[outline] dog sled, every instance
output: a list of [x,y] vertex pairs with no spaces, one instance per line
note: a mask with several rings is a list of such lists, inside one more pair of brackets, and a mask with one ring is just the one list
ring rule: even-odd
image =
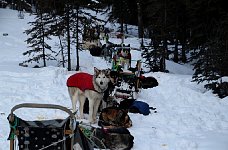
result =
[[[10,131],[8,139],[10,142],[10,150],[82,150],[105,149],[115,150],[120,149],[130,149],[133,147],[133,143],[134,137],[130,134],[129,130],[123,127],[106,128],[102,127],[94,127],[88,124],[76,121],[75,115],[68,109],[60,105],[46,104],[23,103],[15,106],[11,109],[11,112],[7,118],[9,122],[10,127]],[[70,115],[65,119],[42,120],[28,121],[21,118],[14,114],[15,111],[22,108],[34,108],[55,109],[62,110]],[[118,120],[121,122],[122,117]],[[116,124],[119,121],[115,121]],[[124,120],[122,123],[126,123]]]
[[[9,122],[10,126],[10,131],[8,140],[10,140],[10,150],[18,150],[16,149],[23,150],[71,150],[75,149],[86,150],[92,150],[93,148],[92,144],[88,140],[84,135],[80,129],[79,124],[76,120],[75,115],[68,109],[62,106],[49,104],[40,104],[28,103],[25,103],[14,106],[11,110],[11,112],[8,117]],[[14,111],[21,108],[37,108],[54,109],[58,109],[64,111],[70,115],[65,119],[44,120],[40,121],[27,121],[22,119],[14,114]]]
[[[112,50],[112,71],[114,71],[117,73],[118,79],[113,93],[114,97],[121,100],[122,99],[137,99],[137,95],[138,93],[141,89],[154,88],[152,87],[158,86],[158,84],[157,80],[153,77],[147,77],[143,76],[143,73],[141,65],[141,60],[136,60],[132,60],[131,53],[131,49],[130,44],[128,45],[120,44],[118,45],[114,45],[114,47]],[[133,62],[135,65],[135,67],[132,66]]]
[[115,90],[114,95],[116,98],[128,99],[135,99],[136,97],[137,92],[138,94],[140,87],[141,89],[139,77],[141,76],[141,61],[139,60],[137,60],[135,68],[134,68],[131,66],[132,62],[131,55],[131,50],[130,45],[116,45],[114,52],[113,50],[112,59],[112,70],[117,72],[118,76],[118,78]]

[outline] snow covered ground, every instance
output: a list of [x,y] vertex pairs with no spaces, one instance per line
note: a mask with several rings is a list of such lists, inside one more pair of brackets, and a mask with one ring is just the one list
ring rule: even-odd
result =
[[[190,80],[193,72],[190,68],[183,65],[175,64],[167,60],[167,68],[171,73],[149,73],[145,76],[154,76],[158,81],[160,86],[150,89],[143,89],[138,96],[138,100],[146,102],[150,105],[157,108],[157,113],[152,113],[148,116],[144,116],[140,114],[129,114],[133,122],[133,126],[129,129],[134,138],[134,145],[133,150],[228,150],[228,97],[221,99],[213,95],[211,91],[206,91],[202,85],[198,85]],[[41,103],[56,104],[71,108],[71,104],[66,85],[66,80],[74,71],[69,72],[65,69],[51,66],[44,68],[30,68],[20,67],[18,64],[22,62],[25,58],[22,53],[27,50],[27,44],[23,41],[27,38],[23,31],[28,28],[27,22],[31,21],[32,17],[25,13],[25,19],[18,19],[16,11],[5,9],[0,9],[0,150],[5,150],[9,149],[9,141],[7,141],[9,130],[9,126],[7,118],[12,107],[18,104],[27,102],[32,103]],[[16,115],[26,120],[38,120],[47,119],[66,118],[67,114],[63,114],[62,111],[41,109],[27,109],[20,109],[15,112]],[[88,52],[84,51],[80,53],[80,60],[81,70],[86,72],[93,73],[93,67],[104,68],[110,67],[110,64],[100,58],[92,57]],[[130,44],[134,47],[139,47],[139,42],[137,38],[128,38],[125,42]],[[132,53],[134,59],[140,59],[140,53],[136,51]],[[113,42],[119,42],[118,39],[109,39]],[[3,33],[8,33],[8,36],[3,36]]]

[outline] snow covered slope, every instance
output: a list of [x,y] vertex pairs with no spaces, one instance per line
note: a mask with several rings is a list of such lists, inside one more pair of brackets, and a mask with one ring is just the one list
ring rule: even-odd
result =
[[[149,73],[145,76],[154,76],[158,81],[160,86],[150,89],[142,90],[138,96],[138,100],[146,102],[150,105],[157,108],[157,113],[152,113],[148,116],[144,116],[140,114],[129,114],[133,122],[133,126],[129,129],[134,137],[134,145],[133,150],[223,150],[227,150],[228,146],[228,98],[220,99],[213,95],[211,91],[206,91],[202,85],[198,85],[191,81],[192,70],[187,66],[174,64],[173,62],[167,61],[167,68],[171,73]],[[25,13],[25,19],[17,19],[17,11],[5,9],[0,9],[0,146],[0,150],[5,150],[9,149],[9,142],[7,139],[9,132],[9,126],[7,117],[12,107],[18,104],[27,102],[40,103],[56,104],[71,108],[71,103],[68,94],[66,84],[67,77],[76,72],[73,71],[69,72],[65,69],[51,66],[44,68],[25,68],[18,65],[25,58],[21,55],[28,48],[25,42],[26,36],[23,31],[28,28],[27,22],[31,21],[32,17]],[[39,109],[22,109],[15,112],[18,116],[26,120],[34,120],[49,119],[64,118],[68,115],[61,112],[62,111]],[[86,72],[93,73],[93,67],[104,68],[110,67],[110,64],[100,58],[91,56],[86,50],[80,53],[80,60],[81,70]],[[139,46],[139,42],[137,38],[130,38],[125,40],[135,47]],[[137,51],[132,51],[133,59],[139,59],[141,54]],[[119,42],[118,39],[109,39],[113,42]],[[8,36],[3,36],[3,33],[8,33]]]

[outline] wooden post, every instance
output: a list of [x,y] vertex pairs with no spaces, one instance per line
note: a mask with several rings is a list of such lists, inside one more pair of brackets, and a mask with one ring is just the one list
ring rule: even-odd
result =
[[10,139],[10,150],[14,150],[14,139]]

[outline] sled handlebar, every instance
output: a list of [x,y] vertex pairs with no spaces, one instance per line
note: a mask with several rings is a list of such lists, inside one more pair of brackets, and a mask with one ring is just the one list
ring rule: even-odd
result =
[[[69,127],[73,134],[75,130],[77,125],[76,121],[76,117],[75,116],[70,110],[65,107],[59,105],[51,104],[45,104],[29,103],[23,103],[21,104],[15,105],[11,110],[11,114],[10,114],[8,119],[10,123],[14,122],[15,118],[15,115],[12,113],[16,110],[20,108],[41,108],[54,109],[58,109],[64,111],[70,115],[70,120]],[[10,150],[14,150],[14,139],[10,139]],[[71,149],[73,148],[74,136],[72,136],[71,139],[71,144],[72,148]]]
[[45,104],[29,103],[24,103],[16,105],[11,109],[11,113],[10,115],[12,118],[10,118],[10,120],[13,119],[13,113],[14,111],[20,108],[41,108],[54,109],[58,109],[64,111],[70,115],[71,119],[75,119],[76,121],[76,118],[74,114],[68,109],[65,107],[59,105],[51,104]]

